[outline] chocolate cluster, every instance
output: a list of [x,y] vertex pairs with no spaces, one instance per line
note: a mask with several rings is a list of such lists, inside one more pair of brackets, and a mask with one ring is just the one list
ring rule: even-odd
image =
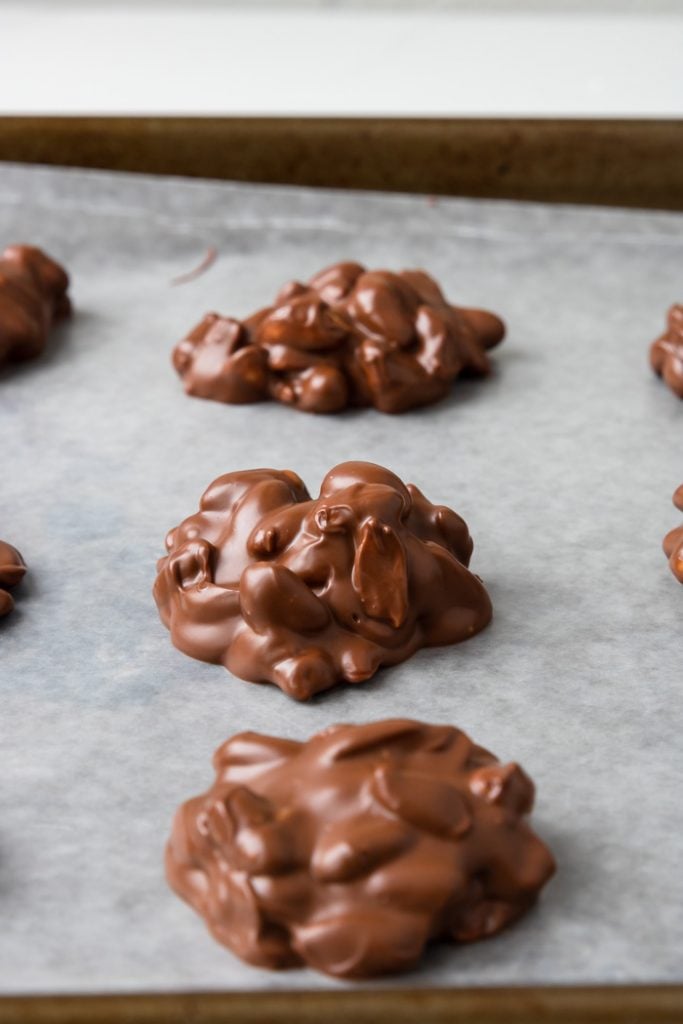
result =
[[33,358],[41,354],[45,347],[49,331],[53,324],[70,313],[71,308],[67,293],[69,281],[65,271],[38,248],[24,245],[16,245],[5,249],[0,258],[0,364]]
[[166,536],[167,556],[160,560],[153,594],[176,647],[197,659],[222,664],[245,681],[274,683],[295,699],[305,699],[340,682],[359,683],[371,677],[380,666],[401,662],[422,646],[455,643],[474,635],[490,622],[491,604],[482,582],[467,569],[473,546],[466,523],[448,507],[432,505],[414,485],[405,486],[393,472],[371,463],[351,462],[337,466],[325,476],[318,499],[312,500],[299,476],[292,472],[264,469],[226,474],[212,483],[201,498],[200,509]]
[[[668,559],[671,570],[679,582],[683,583],[683,525],[670,531],[664,539],[663,546],[664,551]],[[674,505],[683,512],[683,483],[676,491],[673,496]]]
[[668,313],[667,322],[667,328],[663,335],[653,342],[650,351],[651,364],[654,370],[678,397],[683,398],[683,305],[677,304],[672,306]]
[[228,740],[214,755],[215,781],[208,791],[179,807],[166,853],[166,872],[171,887],[204,917],[214,937],[251,964],[274,969],[304,964],[339,978],[360,978],[406,970],[416,963],[429,941],[471,942],[495,934],[526,911],[555,870],[552,854],[526,823],[534,801],[534,785],[518,764],[503,764],[456,728],[407,720],[389,720],[366,725],[333,725],[303,743],[247,732]]
[[368,271],[357,263],[339,263],[320,272],[306,284],[291,282],[280,291],[273,304],[242,321],[209,313],[174,350],[173,361],[188,394],[230,403],[248,403],[271,398],[308,412],[335,413],[349,406],[371,406],[392,414],[434,402],[446,396],[454,380],[462,374],[482,376],[491,370],[487,350],[502,341],[505,326],[497,316],[483,311],[450,306],[436,282],[423,271]]
[[26,573],[26,566],[20,553],[12,546],[4,541],[0,541],[0,617],[9,613],[14,607],[14,600],[8,590],[18,584]]

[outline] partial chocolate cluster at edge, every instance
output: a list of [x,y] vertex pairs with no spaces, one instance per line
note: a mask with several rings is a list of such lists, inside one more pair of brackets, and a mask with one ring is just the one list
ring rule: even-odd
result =
[[166,854],[167,877],[173,889],[201,914],[215,938],[251,964],[273,969],[305,964],[339,978],[360,978],[403,971],[415,964],[431,941],[471,942],[493,935],[526,912],[555,870],[552,854],[526,823],[534,801],[534,784],[517,764],[503,764],[456,728],[407,720],[391,720],[362,725],[332,725],[304,743],[245,732],[226,742],[214,755],[215,781],[206,793],[185,803],[177,812]]
[[438,401],[448,393],[454,380],[461,375],[486,375],[491,368],[487,350],[499,343],[505,333],[502,321],[492,313],[449,305],[436,282],[425,271],[368,271],[357,263],[339,263],[320,272],[306,284],[291,282],[279,292],[274,303],[242,321],[209,313],[174,350],[173,361],[188,394],[230,403],[249,403],[271,398],[308,412],[335,413],[349,406],[371,406],[391,414]]
[[0,540],[0,618],[14,609],[14,599],[8,591],[19,583],[24,577],[26,570],[26,565],[20,553],[12,545]]
[[351,462],[334,467],[326,476],[314,501],[295,472],[262,469],[226,474],[212,483],[202,497],[199,510],[166,536],[167,556],[160,560],[153,594],[176,647],[197,659],[222,664],[241,678],[255,682],[271,681],[295,699],[305,699],[340,682],[359,683],[371,677],[380,666],[402,662],[422,646],[456,643],[472,636],[488,624],[493,610],[482,582],[468,570],[473,545],[466,523],[448,507],[432,505],[414,485],[405,486],[393,472],[371,463]]
[[667,320],[667,329],[660,337],[653,342],[650,351],[651,364],[654,370],[678,397],[683,398],[683,305],[675,304],[669,310]]
[[50,329],[56,321],[69,315],[71,307],[67,292],[69,280],[65,270],[39,249],[25,245],[16,245],[5,249],[0,258],[0,364],[33,358],[41,354],[45,347]]
[[[679,582],[683,583],[683,524],[682,526],[673,529],[666,536],[663,543],[663,549],[668,559],[671,570]],[[675,507],[683,512],[683,483],[676,491],[673,496],[673,500]]]

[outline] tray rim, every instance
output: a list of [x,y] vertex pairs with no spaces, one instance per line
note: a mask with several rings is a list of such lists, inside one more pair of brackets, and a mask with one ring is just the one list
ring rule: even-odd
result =
[[659,119],[329,117],[23,116],[0,116],[0,161],[69,166],[242,181],[527,200],[683,210],[683,120]]
[[544,986],[448,989],[400,989],[281,992],[184,992],[173,994],[16,996],[0,998],[0,1017],[5,1024],[195,1024],[286,1024],[295,1012],[297,1024],[350,1024],[415,1024],[416,1020],[428,1024],[533,1024],[573,1024],[580,1021],[601,1024],[677,1024],[683,1020],[683,985],[619,985],[611,986]]

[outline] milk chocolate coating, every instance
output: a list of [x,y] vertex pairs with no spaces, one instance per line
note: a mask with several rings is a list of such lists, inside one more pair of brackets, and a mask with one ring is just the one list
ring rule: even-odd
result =
[[349,406],[371,406],[388,413],[398,413],[442,399],[460,374],[485,375],[491,370],[487,350],[502,341],[505,329],[501,320],[491,313],[449,305],[434,279],[422,271],[368,271],[357,263],[339,263],[320,272],[306,285],[293,281],[282,288],[272,305],[257,312],[243,322],[210,312],[174,350],[173,361],[188,394],[230,403],[248,403],[271,398],[308,412],[335,413]]
[[69,282],[66,272],[38,248],[24,245],[16,245],[5,249],[0,258],[0,364],[33,358],[43,353],[51,325],[71,312],[70,302],[66,294]]
[[[670,531],[664,539],[663,544],[664,551],[668,559],[671,570],[679,582],[683,583],[683,525]],[[674,505],[683,512],[683,483],[676,491],[673,496]]]
[[305,699],[340,682],[358,683],[371,677],[381,665],[401,662],[422,646],[455,643],[478,633],[491,619],[491,604],[482,582],[467,569],[473,546],[465,521],[447,507],[432,505],[413,484],[406,487],[393,472],[371,463],[351,462],[334,467],[323,480],[319,498],[314,501],[294,472],[263,469],[232,473],[216,479],[202,497],[199,510],[166,536],[168,555],[159,561],[154,597],[175,645],[194,658],[223,665],[239,677],[254,682],[271,681],[295,699]]
[[4,541],[0,541],[0,617],[7,615],[14,607],[14,599],[7,589],[13,587],[20,582],[26,571],[26,566],[20,553],[12,546]]
[[683,305],[677,304],[672,306],[668,313],[667,322],[667,328],[663,335],[654,341],[650,350],[650,358],[652,367],[678,397],[683,398]]
[[526,823],[534,801],[534,784],[517,764],[503,765],[456,728],[397,719],[368,724],[330,726],[304,743],[247,732],[234,736],[214,754],[215,781],[208,791],[179,807],[165,855],[169,885],[204,917],[213,936],[250,964],[277,969],[305,964],[339,978],[361,978],[402,971],[414,966],[429,941],[471,942],[495,934],[526,911],[555,870],[552,854]]

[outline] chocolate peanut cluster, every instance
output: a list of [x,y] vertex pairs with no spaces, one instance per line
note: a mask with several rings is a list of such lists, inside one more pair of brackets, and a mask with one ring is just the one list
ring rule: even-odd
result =
[[304,964],[339,978],[360,978],[406,970],[418,961],[428,941],[470,942],[493,935],[527,911],[555,870],[552,854],[526,823],[534,801],[534,785],[518,764],[503,764],[456,728],[407,720],[387,720],[366,725],[332,725],[303,743],[247,732],[233,737],[214,754],[215,780],[209,791],[179,807],[166,853],[166,872],[171,887],[203,916],[214,937],[251,964],[275,969]]
[[505,326],[495,314],[449,305],[436,282],[424,271],[368,271],[357,263],[339,263],[320,272],[306,284],[291,282],[280,291],[273,304],[242,321],[209,313],[174,350],[173,361],[188,394],[230,403],[248,403],[271,398],[308,412],[335,413],[349,406],[373,406],[386,413],[397,413],[443,399],[458,375],[486,375],[491,368],[487,350],[502,341]]
[[71,308],[67,293],[69,281],[65,271],[38,248],[24,245],[16,245],[5,249],[0,258],[0,364],[33,358],[41,354],[45,347],[50,328],[58,320],[69,315]]
[[0,617],[9,613],[14,607],[14,600],[8,590],[18,584],[24,576],[26,571],[26,566],[20,553],[12,546],[4,541],[0,541]]
[[340,682],[359,683],[371,677],[380,666],[402,662],[422,646],[455,643],[478,633],[491,620],[491,603],[482,582],[467,569],[473,547],[466,523],[448,507],[432,505],[413,484],[405,486],[393,472],[371,463],[351,462],[332,468],[323,481],[319,497],[313,500],[295,472],[267,469],[230,473],[215,480],[201,498],[200,509],[166,536],[167,556],[160,560],[154,594],[162,618],[176,646],[197,659],[222,664],[244,680],[275,683],[291,697],[303,700]]
[[651,364],[654,370],[678,397],[683,398],[683,305],[675,304],[669,310],[667,320],[667,329],[660,337],[653,342],[650,351]]
[[[671,570],[679,582],[683,583],[683,525],[670,531],[664,539],[663,546],[664,551],[668,559]],[[673,502],[677,509],[683,511],[683,483],[676,491],[673,496]]]

